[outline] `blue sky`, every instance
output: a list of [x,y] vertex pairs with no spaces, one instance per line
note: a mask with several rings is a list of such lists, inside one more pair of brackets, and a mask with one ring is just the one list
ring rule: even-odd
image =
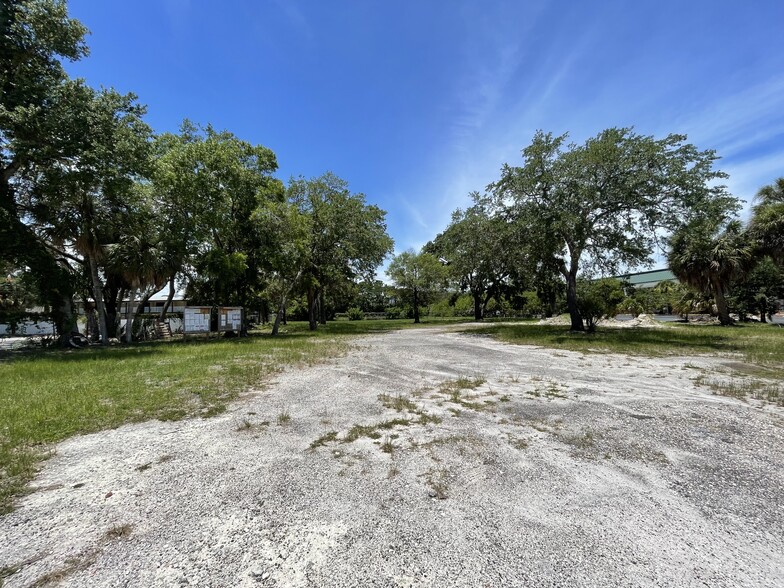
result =
[[732,175],[727,184],[736,196],[747,199],[784,172],[784,1],[772,0],[743,2],[718,0],[597,1],[337,0],[141,0],[130,1],[70,0],[70,13],[89,27],[90,57],[67,68],[90,83],[135,92],[148,107],[148,121],[157,131],[176,130],[183,118],[231,131],[243,139],[270,147],[278,156],[280,179],[332,171],[385,210],[397,251],[419,247],[445,228],[452,210],[467,203],[467,194],[497,179],[502,163],[516,164],[536,129],[567,133],[578,142],[610,126],[633,126],[643,134],[686,133],[697,147],[714,149],[723,157],[718,166]]

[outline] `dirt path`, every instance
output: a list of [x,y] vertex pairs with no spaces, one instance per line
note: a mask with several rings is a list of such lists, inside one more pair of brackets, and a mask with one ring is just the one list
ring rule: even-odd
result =
[[690,381],[711,363],[704,358],[644,359],[613,355],[590,355],[500,344],[484,337],[433,329],[403,331],[361,339],[347,357],[322,366],[286,372],[275,384],[236,403],[229,413],[213,419],[135,425],[62,442],[34,484],[39,490],[22,500],[17,511],[0,519],[0,568],[19,569],[5,578],[6,587],[45,585],[46,579],[64,586],[603,586],[784,586],[784,412],[711,395]]

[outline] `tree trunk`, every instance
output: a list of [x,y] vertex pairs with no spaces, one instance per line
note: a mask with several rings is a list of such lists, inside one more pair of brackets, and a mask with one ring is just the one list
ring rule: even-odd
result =
[[85,301],[85,310],[87,321],[87,334],[90,341],[97,342],[100,338],[100,334],[97,316],[97,312],[95,307],[88,307],[87,301]]
[[62,346],[67,345],[69,339],[73,334],[78,333],[77,325],[73,311],[73,300],[68,296],[63,296],[62,300],[56,311],[52,313],[55,324],[56,331],[58,335],[58,344]]
[[481,293],[476,292],[472,293],[474,304],[474,317],[475,321],[480,321],[483,317],[482,306]]
[[766,318],[768,304],[767,303],[767,297],[761,296],[759,300],[759,314],[761,323],[767,323]]
[[317,323],[315,310],[317,299],[314,286],[309,285],[307,291],[308,316],[309,318],[309,330],[314,332],[317,328]]
[[286,295],[284,294],[281,298],[278,311],[276,314],[272,330],[272,334],[273,336],[278,334],[280,322],[284,319],[285,315],[286,301]]
[[108,336],[106,315],[101,282],[98,273],[97,261],[92,253],[87,256],[89,262],[93,293],[98,314],[98,323],[102,346],[108,346]]
[[413,291],[414,318],[414,324],[420,323],[419,306],[418,296],[418,292],[416,288],[414,288]]
[[136,313],[134,307],[136,288],[131,288],[129,292],[129,298],[126,310],[126,325],[125,340],[128,344],[132,343],[132,331],[133,321]]
[[714,299],[716,303],[719,320],[721,325],[732,325],[734,322],[729,315],[729,310],[723,290],[720,283],[715,280],[712,284],[714,292]]
[[277,335],[281,319],[286,326],[286,306],[288,297],[299,280],[302,274],[301,269],[290,283],[288,288],[285,288],[285,282],[282,281],[281,288],[282,293],[278,311],[276,315],[272,331],[272,335]]
[[571,270],[566,274],[567,284],[567,307],[570,315],[571,325],[570,330],[575,331],[584,331],[585,327],[577,303],[576,271]]
[[169,291],[165,302],[160,314],[159,320],[161,321],[165,320],[168,311],[172,303],[175,290],[175,277],[176,276],[172,275],[169,280]]
[[319,288],[319,309],[320,323],[325,326],[327,322],[327,315],[326,310],[324,290],[323,286]]

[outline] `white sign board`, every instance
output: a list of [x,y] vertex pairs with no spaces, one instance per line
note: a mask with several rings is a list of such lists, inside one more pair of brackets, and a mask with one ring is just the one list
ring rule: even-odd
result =
[[183,319],[183,333],[209,333],[210,329],[211,307],[206,306],[200,307],[185,307]]
[[219,320],[218,331],[240,331],[242,327],[242,321],[243,307],[221,307],[219,310]]

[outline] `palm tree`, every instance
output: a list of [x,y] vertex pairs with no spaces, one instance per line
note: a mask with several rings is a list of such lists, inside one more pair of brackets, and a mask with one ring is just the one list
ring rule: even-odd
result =
[[[161,240],[154,224],[154,216],[141,212],[129,232],[121,236],[120,241],[109,248],[108,266],[115,272],[121,275],[129,287],[129,298],[126,315],[126,343],[132,343],[132,326],[135,316],[150,295],[158,291],[166,284],[170,272],[165,253],[161,246]],[[141,297],[141,303],[136,307],[136,297],[137,291]]]
[[721,225],[703,221],[690,224],[680,229],[671,237],[668,258],[669,267],[679,280],[703,293],[712,295],[716,304],[720,322],[723,326],[732,324],[726,299],[726,293],[732,280],[740,276],[747,271],[753,258],[748,236],[742,229],[742,225],[737,221],[729,222],[722,231]]
[[780,266],[784,266],[784,177],[777,179],[774,183],[760,189],[755,199],[756,203],[752,209],[752,216],[749,226],[749,232],[757,242],[758,252],[762,255],[770,255]]

